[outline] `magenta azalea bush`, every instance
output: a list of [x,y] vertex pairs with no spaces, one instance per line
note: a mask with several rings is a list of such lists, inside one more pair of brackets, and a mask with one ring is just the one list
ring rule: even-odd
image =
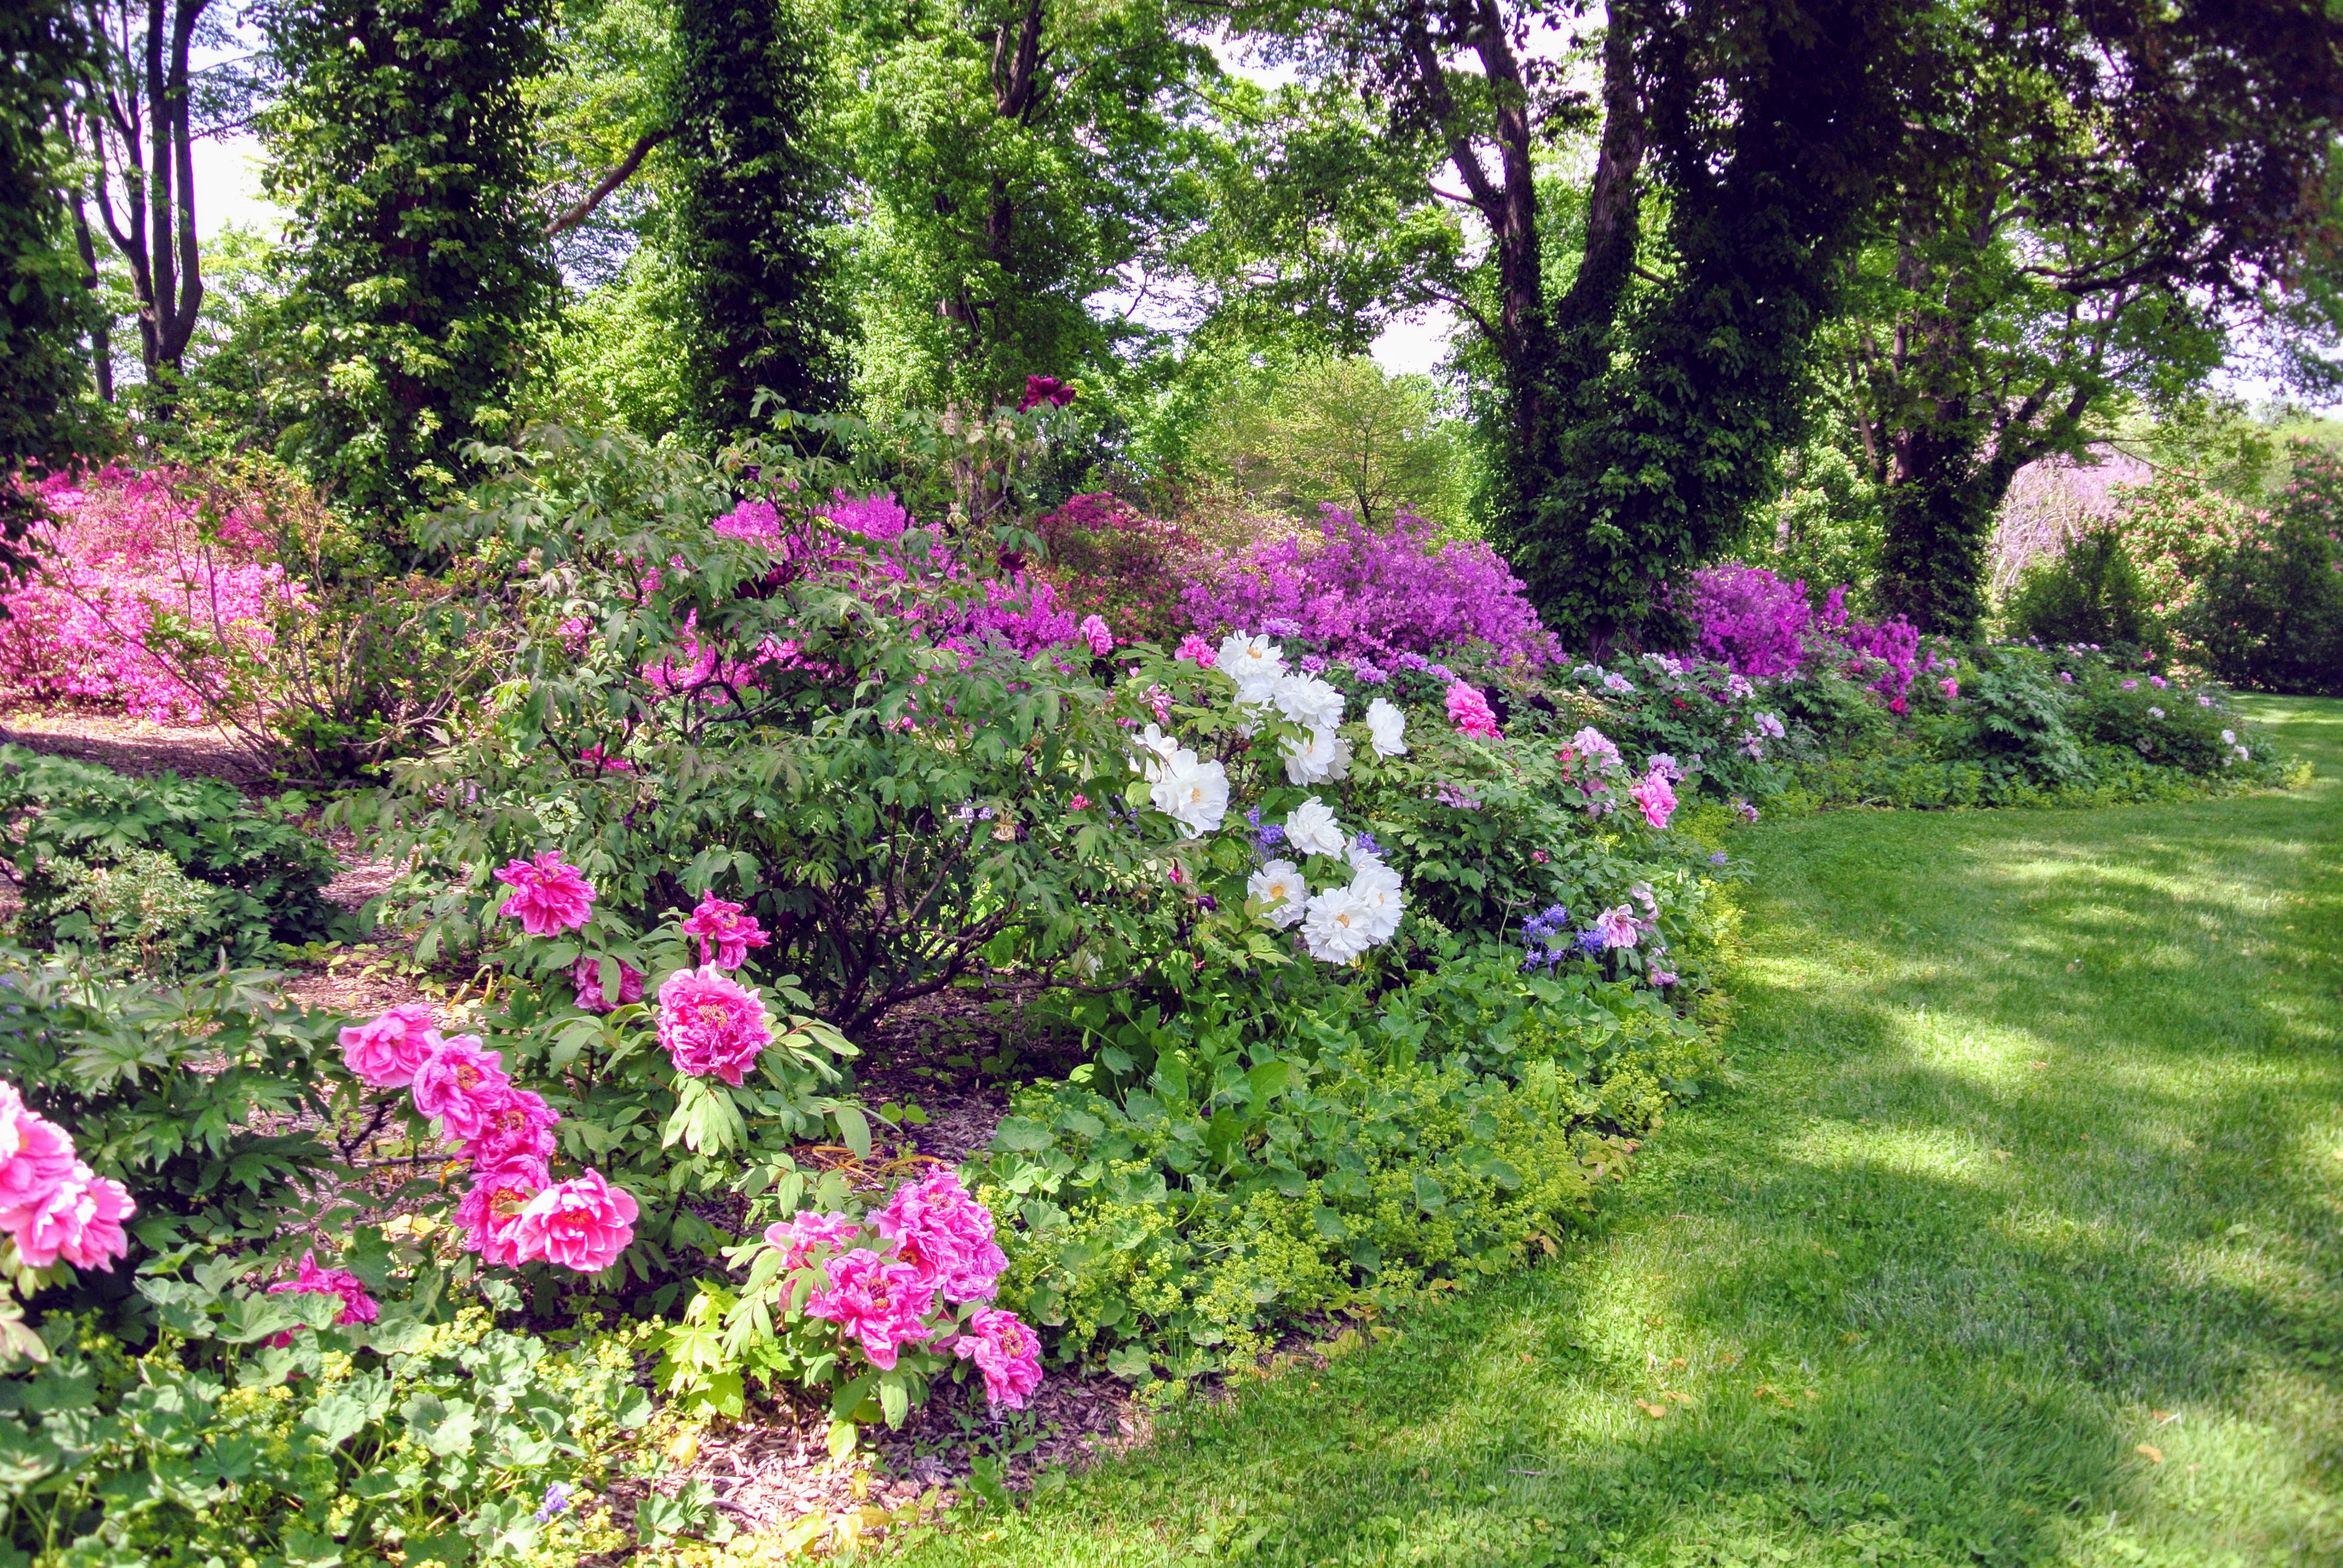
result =
[[1532,668],[1559,658],[1559,648],[1501,558],[1484,542],[1436,541],[1434,525],[1402,510],[1386,531],[1373,530],[1339,508],[1327,506],[1316,534],[1276,540],[1235,552],[1209,552],[1199,559],[1182,600],[1195,628],[1211,638],[1238,629],[1288,635],[1321,647],[1329,657],[1389,661],[1403,651],[1426,656],[1476,643],[1487,644],[1498,661]]
[[1870,664],[1868,685],[1898,713],[1917,673],[1918,631],[1900,616],[1875,624],[1853,618],[1845,608],[1845,585],[1831,589],[1819,611],[1813,606],[1803,580],[1785,582],[1766,568],[1731,562],[1698,568],[1691,576],[1689,610],[1695,628],[1697,651],[1745,677],[1783,678],[1821,663],[1857,664],[1844,673],[1853,674]]
[[307,588],[272,558],[269,538],[239,498],[190,471],[167,467],[142,473],[108,467],[76,479],[59,474],[34,487],[55,521],[38,525],[33,541],[42,562],[35,576],[0,598],[0,696],[119,704],[131,716],[164,722],[193,723],[215,719],[267,659],[287,620],[310,613]]

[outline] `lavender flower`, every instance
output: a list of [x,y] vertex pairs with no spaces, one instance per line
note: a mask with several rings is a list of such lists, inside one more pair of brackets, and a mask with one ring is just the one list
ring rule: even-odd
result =
[[541,1523],[548,1522],[569,1507],[574,1494],[574,1487],[558,1481],[548,1483],[535,1516]]

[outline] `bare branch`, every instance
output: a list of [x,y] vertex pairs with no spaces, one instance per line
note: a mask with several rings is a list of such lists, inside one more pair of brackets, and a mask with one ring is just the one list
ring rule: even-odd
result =
[[548,239],[583,222],[612,194],[637,172],[647,155],[674,134],[671,126],[647,133],[638,138],[624,158],[609,170],[579,202],[546,225],[541,236]]

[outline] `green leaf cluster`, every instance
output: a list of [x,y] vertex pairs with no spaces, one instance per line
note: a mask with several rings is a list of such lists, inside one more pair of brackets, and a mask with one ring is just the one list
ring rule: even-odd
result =
[[217,959],[244,963],[270,954],[274,943],[298,943],[323,934],[335,912],[320,892],[340,868],[331,850],[297,823],[306,803],[297,794],[256,805],[225,781],[166,772],[137,779],[87,762],[40,754],[12,745],[0,748],[0,861],[25,893],[25,908],[17,930],[28,941],[105,949],[129,932],[92,915],[85,887],[87,870],[124,866],[142,852],[157,852],[211,893],[159,955],[168,970]]

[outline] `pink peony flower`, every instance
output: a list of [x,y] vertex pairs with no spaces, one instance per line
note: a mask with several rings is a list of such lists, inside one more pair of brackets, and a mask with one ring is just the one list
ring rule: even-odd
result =
[[22,1261],[32,1268],[48,1267],[61,1257],[79,1269],[111,1271],[111,1260],[127,1256],[127,1239],[121,1222],[136,1213],[136,1205],[120,1181],[96,1176],[87,1166],[75,1160],[65,1177],[38,1205],[0,1215],[0,1225],[14,1234]]
[[1494,713],[1480,689],[1460,680],[1448,688],[1445,701],[1447,714],[1460,734],[1494,739],[1503,739]]
[[481,1136],[510,1101],[513,1091],[501,1067],[501,1053],[483,1051],[479,1037],[468,1035],[442,1039],[415,1071],[410,1092],[418,1113],[440,1121],[447,1135],[464,1143]]
[[1677,804],[1677,800],[1664,769],[1655,765],[1649,773],[1632,786],[1628,792],[1641,808],[1648,824],[1654,829],[1665,829]]
[[809,1210],[799,1211],[790,1221],[769,1226],[763,1233],[768,1243],[784,1251],[784,1270],[792,1271],[807,1266],[817,1250],[842,1251],[861,1234],[861,1225],[846,1216]]
[[406,1087],[412,1082],[417,1070],[440,1041],[427,1007],[410,1005],[392,1009],[366,1024],[342,1029],[338,1034],[346,1066],[365,1083],[377,1088]]
[[930,1334],[926,1321],[935,1307],[936,1290],[913,1265],[866,1250],[854,1250],[831,1259],[826,1266],[827,1285],[813,1292],[805,1309],[808,1315],[836,1323],[850,1340],[858,1340],[872,1365],[883,1371],[894,1368],[900,1346],[923,1340]]
[[1959,694],[1959,685],[1956,678],[1946,678],[1938,682],[1946,699],[1956,699]]
[[953,1352],[962,1360],[974,1360],[983,1376],[988,1402],[992,1405],[1021,1410],[1041,1380],[1038,1341],[1032,1331],[1011,1312],[985,1307],[974,1312],[970,1331],[952,1342]]
[[693,914],[682,923],[683,933],[699,939],[701,965],[709,964],[711,943],[714,950],[713,962],[719,970],[736,970],[745,963],[747,948],[766,946],[769,940],[757,920],[745,912],[744,906],[720,900],[705,893]]
[[[295,1279],[270,1285],[267,1294],[290,1293],[332,1294],[339,1297],[342,1303],[335,1320],[337,1326],[372,1322],[378,1318],[378,1308],[357,1276],[346,1271],[321,1269],[317,1265],[313,1251],[305,1251]],[[291,1343],[295,1333],[288,1330],[273,1336],[269,1342],[279,1349]]]
[[576,1004],[583,1010],[598,1012],[609,1012],[615,1006],[640,1001],[644,993],[645,975],[622,960],[613,960],[617,965],[618,992],[616,1003],[605,1000],[598,958],[588,956],[580,958],[573,967],[571,976],[576,993]]
[[1113,636],[1106,622],[1099,615],[1091,614],[1083,618],[1077,628],[1078,635],[1087,642],[1094,655],[1103,656],[1111,652],[1114,645]]
[[1205,668],[1213,668],[1217,653],[1212,645],[1201,636],[1192,632],[1184,637],[1176,649],[1175,658],[1192,661]]
[[968,1193],[955,1171],[940,1167],[922,1179],[902,1186],[873,1220],[879,1234],[896,1243],[897,1256],[918,1270],[949,1301],[956,1303],[993,1297],[1007,1259],[993,1239],[995,1224],[990,1211]]
[[1655,970],[1651,971],[1648,977],[1653,986],[1659,988],[1670,987],[1679,983],[1680,977],[1673,971],[1663,970]]
[[0,1228],[14,1231],[29,1222],[29,1214],[42,1208],[78,1167],[71,1137],[61,1129],[24,1106],[15,1088],[0,1082]]
[[487,1168],[476,1167],[473,1184],[458,1205],[457,1218],[466,1231],[462,1249],[479,1254],[486,1264],[511,1268],[523,1261],[517,1222],[531,1201],[552,1185],[549,1169],[542,1158],[523,1156]]
[[1091,803],[1086,797],[1078,791],[1069,798],[1069,809],[1075,811],[1086,810]]
[[632,1226],[639,1212],[636,1200],[622,1189],[610,1187],[600,1173],[589,1169],[579,1177],[545,1188],[529,1200],[512,1224],[520,1260],[551,1261],[582,1273],[595,1273],[610,1267],[632,1241]]
[[463,1153],[478,1172],[520,1160],[549,1160],[556,1149],[551,1129],[561,1119],[538,1094],[515,1088],[501,1096],[478,1131],[466,1140]]
[[493,876],[516,890],[499,908],[499,914],[519,919],[527,934],[538,936],[584,926],[589,919],[596,892],[577,869],[563,862],[557,852],[548,851],[537,855],[533,862],[515,859]]
[[663,982],[659,994],[660,1011],[656,1032],[678,1070],[692,1076],[717,1076],[731,1086],[741,1085],[745,1072],[773,1038],[761,994],[739,985],[713,966],[675,971]]

